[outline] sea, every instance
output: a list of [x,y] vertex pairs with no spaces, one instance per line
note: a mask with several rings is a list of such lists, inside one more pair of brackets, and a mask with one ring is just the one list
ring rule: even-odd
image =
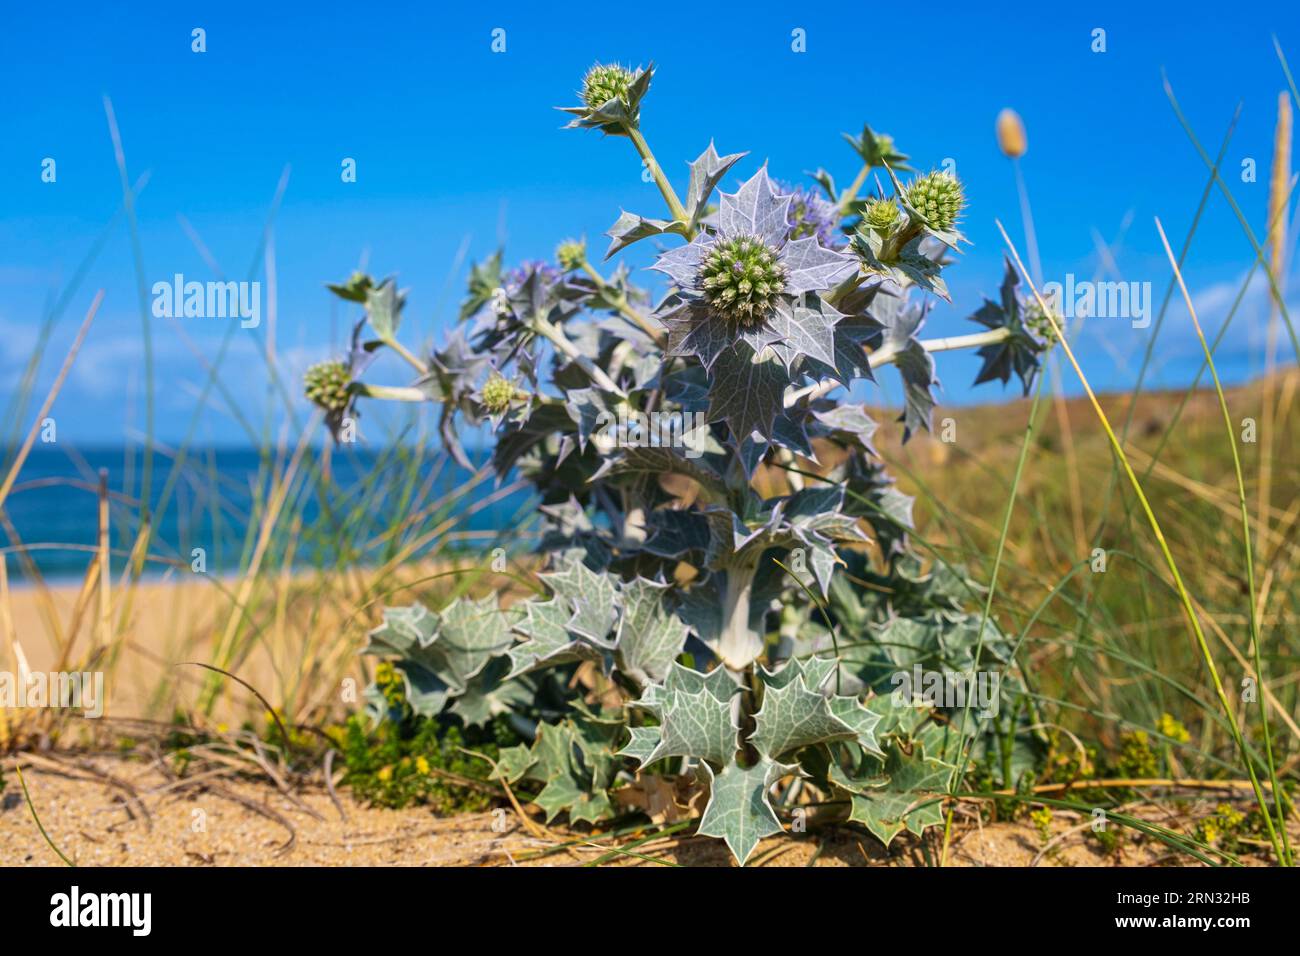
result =
[[[453,551],[520,546],[534,512],[532,495],[512,480],[479,475],[439,453],[407,448],[378,450],[309,450],[283,503],[264,567],[328,568],[377,563],[414,541],[413,558],[441,548]],[[109,540],[114,574],[126,566],[141,525],[144,472],[140,446],[59,447],[38,444],[30,452],[0,512],[0,541],[11,585],[80,580],[95,557],[99,528],[99,474],[106,474],[109,504]],[[249,555],[268,508],[268,474],[285,466],[283,459],[255,448],[209,447],[154,452],[149,494],[153,533],[142,576],[152,579],[180,569],[225,576],[241,569]],[[405,521],[400,536],[385,533]]]

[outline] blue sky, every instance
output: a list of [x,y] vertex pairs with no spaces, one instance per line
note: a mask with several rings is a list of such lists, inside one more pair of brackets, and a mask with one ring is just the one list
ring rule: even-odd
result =
[[[1000,217],[1019,243],[1023,234],[1012,169],[995,147],[993,119],[1007,105],[1023,114],[1030,138],[1024,163],[1046,278],[1093,277],[1098,259],[1094,233],[1111,242],[1131,222],[1114,256],[1124,280],[1150,281],[1158,299],[1170,278],[1151,219],[1159,214],[1176,246],[1182,241],[1207,175],[1161,91],[1162,66],[1205,147],[1215,153],[1239,99],[1245,106],[1224,166],[1225,176],[1256,232],[1262,236],[1277,97],[1286,85],[1269,34],[1300,64],[1299,19],[1267,4],[1199,5],[1090,4],[1078,13],[1044,7],[970,9],[801,5],[569,4],[486,4],[456,11],[433,5],[137,3],[76,11],[27,3],[10,9],[0,43],[3,215],[0,230],[0,400],[11,395],[43,320],[121,206],[122,194],[101,97],[112,97],[131,179],[150,174],[137,208],[146,281],[216,278],[179,219],[183,216],[227,277],[268,279],[255,252],[284,167],[291,171],[274,227],[276,346],[288,375],[331,352],[352,316],[322,288],[364,262],[377,274],[396,272],[409,291],[410,334],[436,337],[453,317],[467,263],[505,242],[509,260],[544,257],[568,234],[586,234],[596,247],[621,208],[661,216],[662,203],[627,141],[559,128],[581,74],[595,59],[658,64],[642,126],[661,163],[681,185],[688,162],[713,139],[722,152],[751,151],[727,189],[766,160],[773,175],[792,181],[823,165],[845,184],[856,172],[856,158],[839,136],[869,121],[926,168],[952,158],[972,200],[965,230],[975,245],[947,274],[955,303],[937,307],[926,334],[969,332],[965,318],[1001,279]],[[143,427],[141,320],[129,231],[120,219],[58,319],[38,387],[47,386],[96,289],[105,289],[104,305],[55,411],[61,435],[82,442],[117,440]],[[150,319],[156,360],[158,435],[173,442],[186,432],[205,373],[229,319]],[[1213,332],[1253,256],[1225,201],[1216,192],[1188,262],[1187,276]],[[1130,385],[1151,331],[1100,318],[1085,330],[1079,349],[1096,384],[1117,389]],[[259,332],[236,330],[222,376],[246,415],[259,424],[265,405],[264,322]],[[1265,294],[1256,286],[1224,349],[1224,377],[1239,379],[1261,368]],[[1174,310],[1158,351],[1157,384],[1185,383],[1200,352],[1181,310]],[[939,365],[946,403],[997,399],[999,387],[969,388],[978,363],[969,356],[945,356]],[[199,439],[237,442],[244,433],[219,401],[200,418]],[[401,382],[402,366],[384,363],[374,377]],[[207,53],[190,52],[194,27],[206,29]],[[1239,181],[1245,158],[1258,162],[1258,182]],[[340,181],[343,158],[356,159],[357,182]],[[490,51],[492,29],[506,30],[506,53]],[[56,159],[57,182],[40,181],[45,157]],[[806,30],[806,53],[790,49],[795,28]],[[1106,52],[1091,52],[1095,28],[1106,30]],[[644,267],[649,249],[632,254],[631,265]]]

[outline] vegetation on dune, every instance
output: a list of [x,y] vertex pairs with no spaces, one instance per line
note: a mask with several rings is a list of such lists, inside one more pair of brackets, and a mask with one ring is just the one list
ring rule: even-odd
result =
[[[160,745],[180,779],[209,757],[301,784],[324,767],[366,804],[450,813],[533,804],[550,821],[603,829],[629,815],[723,840],[738,862],[752,861],[763,836],[848,826],[946,863],[953,827],[968,819],[1022,821],[1050,855],[1073,830],[1121,864],[1135,841],[1160,841],[1185,860],[1290,862],[1299,739],[1300,467],[1285,451],[1300,442],[1294,369],[1225,391],[1212,364],[1252,277],[1209,343],[1201,373],[1184,394],[1141,391],[1176,284],[1169,284],[1133,394],[1066,401],[1045,366],[1078,339],[1012,260],[966,336],[926,338],[921,330],[963,240],[959,227],[975,184],[912,162],[891,137],[868,127],[848,137],[861,169],[846,189],[820,169],[811,185],[789,186],[709,145],[692,163],[684,194],[654,158],[640,122],[655,71],[599,64],[586,75],[569,125],[631,144],[665,201],[664,217],[623,212],[608,231],[607,261],[635,243],[655,244],[661,296],[636,284],[626,263],[601,267],[580,238],[561,241],[552,260],[508,267],[502,251],[473,266],[456,325],[439,347],[402,341],[405,297],[395,280],[358,272],[329,291],[363,311],[344,355],[308,369],[303,391],[338,444],[318,449],[268,342],[269,416],[261,426],[243,415],[212,362],[199,411],[219,393],[260,452],[250,495],[238,499],[206,450],[185,442],[142,492],[87,473],[79,481],[100,503],[97,541],[72,613],[62,615],[25,542],[9,540],[60,665],[118,670],[137,651],[136,609],[149,567],[191,573],[214,593],[201,609],[174,608],[145,709],[161,722],[116,730],[124,752]],[[978,382],[1017,380],[1024,400],[944,412],[960,438],[931,434],[939,352],[978,349]],[[0,751],[48,738],[70,747],[95,739],[66,713],[0,711]],[[187,555],[198,517],[243,529],[229,578],[196,570]],[[1275,176],[1267,252],[1245,227],[1273,284],[1284,266],[1276,229],[1289,204],[1287,176]],[[469,532],[468,517],[523,490],[530,502],[508,529]],[[359,452],[359,413],[377,400],[409,412],[378,436]],[[0,558],[0,653],[24,662],[10,619],[9,564]],[[999,118],[1000,145],[1015,162],[1027,152],[1024,127],[1013,113]],[[16,431],[9,441],[0,508],[27,456]],[[296,429],[292,443],[270,441],[276,402]],[[461,445],[474,427],[493,435],[487,462]],[[887,397],[863,403],[848,390],[867,381]],[[1269,346],[1291,319],[1278,295]],[[374,381],[399,361],[412,371],[405,382]],[[1213,187],[1227,188],[1188,126]],[[167,512],[184,512],[173,541],[160,532]],[[19,390],[10,420],[25,420],[30,396]],[[1170,811],[1155,819],[1140,810],[1154,800]]]
[[[894,183],[889,218],[879,214],[886,197],[858,195],[865,177],[843,194],[822,176],[823,196],[797,198],[759,169],[733,193],[712,194],[745,154],[719,155],[711,144],[694,162],[684,203],[655,163],[638,124],[652,71],[592,71],[571,125],[629,138],[655,174],[672,218],[657,220],[624,212],[611,229],[609,255],[653,236],[665,244],[653,267],[671,280],[668,292],[653,310],[624,265],[606,277],[573,241],[560,248],[561,266],[531,262],[508,272],[499,255],[473,269],[459,328],[426,360],[402,349],[417,375],[413,386],[372,385],[361,378],[374,351],[396,342],[404,299],[394,280],[357,275],[333,291],[366,304],[349,362],[351,396],[439,402],[444,442],[459,456],[458,422],[490,425],[497,441],[491,462],[501,478],[517,472],[532,483],[543,513],[541,595],[503,607],[496,597],[458,598],[435,612],[422,604],[386,608],[366,652],[394,663],[405,679],[405,704],[423,718],[455,717],[474,729],[506,713],[527,724],[529,741],[502,750],[493,776],[508,784],[531,783],[547,816],[596,823],[616,815],[620,791],[685,779],[707,794],[698,832],[722,838],[743,863],[763,836],[825,816],[856,820],[885,842],[943,821],[942,806],[969,759],[997,751],[998,783],[1012,788],[1031,769],[1043,743],[1013,662],[1011,641],[988,616],[967,609],[981,591],[958,564],[925,565],[909,540],[912,501],[897,491],[871,443],[877,425],[862,405],[831,396],[891,364],[903,377],[905,436],[930,427],[935,359],[952,342],[918,337],[929,306],[915,292],[947,296],[941,273],[963,239],[956,226],[965,204],[962,186],[946,171],[921,175],[904,187],[885,158],[907,159],[869,127],[854,144],[866,170],[881,169]],[[987,302],[975,318],[986,330],[962,341],[985,358],[980,380],[1018,378],[1029,389],[1048,340],[1023,320],[1029,312],[1009,265],[999,302]],[[937,677],[943,689],[900,688],[897,676]],[[337,435],[354,413],[320,401]]]

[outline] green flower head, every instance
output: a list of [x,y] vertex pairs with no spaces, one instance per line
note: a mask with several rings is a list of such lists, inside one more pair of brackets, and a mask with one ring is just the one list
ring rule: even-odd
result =
[[753,236],[740,235],[717,242],[704,258],[700,268],[700,282],[706,300],[717,314],[741,326],[749,326],[761,321],[769,314],[786,285],[786,272],[779,260],[777,252],[761,239]]
[[888,233],[899,220],[900,211],[896,201],[892,199],[877,199],[869,201],[864,212],[864,217],[868,225],[884,233]]
[[960,182],[950,173],[943,171],[935,171],[914,180],[907,188],[907,201],[923,218],[926,224],[937,230],[949,230],[955,225],[965,205],[965,200]]
[[603,64],[597,63],[585,73],[579,95],[580,105],[559,108],[573,117],[566,128],[598,129],[609,135],[625,135],[638,124],[640,103],[649,88],[654,68],[653,63],[645,68],[630,69],[617,64]]
[[[1051,343],[1055,338],[1052,323],[1047,314],[1039,305],[1036,299],[1031,299],[1023,304],[1023,323],[1039,340],[1045,343]],[[1059,327],[1060,321],[1054,310],[1051,317],[1056,320]],[[1053,308],[1052,300],[1047,300],[1048,307]]]
[[481,400],[483,407],[493,414],[502,414],[508,410],[516,395],[515,386],[509,381],[499,374],[493,373],[484,384],[481,390]]
[[339,412],[347,407],[351,398],[349,390],[351,379],[350,371],[344,362],[334,360],[317,363],[311,366],[304,375],[304,390],[307,397],[315,404],[328,412]]
[[571,239],[560,243],[556,250],[556,260],[563,271],[568,272],[580,269],[586,260],[586,250],[585,241]]
[[628,101],[629,90],[635,78],[632,71],[617,64],[596,64],[589,70],[584,78],[582,93],[583,102],[591,109],[596,110],[612,100],[616,100],[626,105]]

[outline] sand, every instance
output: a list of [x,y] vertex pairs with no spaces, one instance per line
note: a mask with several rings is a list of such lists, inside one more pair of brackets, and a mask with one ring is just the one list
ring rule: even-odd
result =
[[[3,763],[7,786],[0,803],[0,865],[62,866],[62,861],[41,835],[24,798],[13,766],[21,759],[33,804],[52,842],[78,866],[444,866],[579,865],[591,862],[642,834],[624,835],[620,841],[587,829],[541,828],[536,815],[530,828],[504,800],[499,810],[438,818],[426,808],[378,809],[358,805],[344,789],[337,805],[323,786],[304,786],[287,795],[269,781],[235,774],[201,777],[210,770],[197,771],[188,782],[177,782],[161,764],[119,757],[37,753],[8,758]],[[805,834],[768,837],[754,854],[760,866],[929,866],[920,841],[903,835],[888,852],[870,836],[849,827],[830,827]],[[950,863],[960,866],[1025,866],[1035,862],[1044,846],[1038,833],[1027,823],[974,824],[969,819],[957,828]],[[1066,832],[1080,823],[1062,818],[1053,822],[1053,834],[1062,838],[1058,850],[1037,861],[1044,866],[1182,865],[1189,861],[1154,843],[1129,844],[1120,857],[1107,857],[1079,832]],[[684,865],[734,866],[723,844],[708,837],[676,836],[637,846],[636,853]],[[654,866],[660,863],[624,854],[609,861],[613,865]],[[572,847],[541,856],[569,841]]]

